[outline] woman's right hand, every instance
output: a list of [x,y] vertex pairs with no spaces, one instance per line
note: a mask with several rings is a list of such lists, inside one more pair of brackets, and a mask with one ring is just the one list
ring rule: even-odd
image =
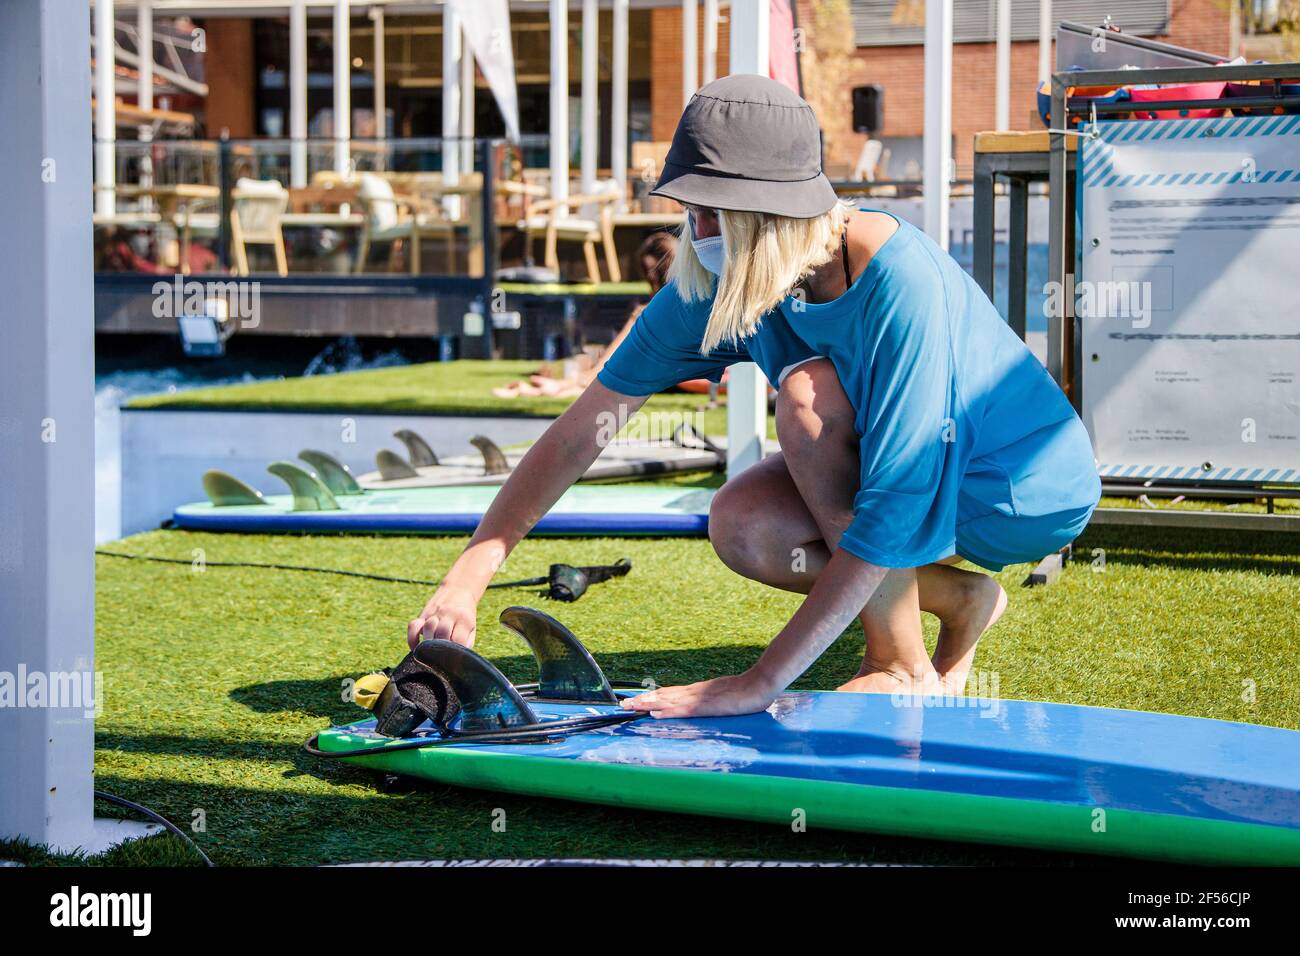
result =
[[408,624],[408,646],[413,650],[422,640],[429,639],[449,640],[472,648],[475,640],[478,597],[468,589],[454,586],[444,585],[439,587],[427,603],[421,613]]

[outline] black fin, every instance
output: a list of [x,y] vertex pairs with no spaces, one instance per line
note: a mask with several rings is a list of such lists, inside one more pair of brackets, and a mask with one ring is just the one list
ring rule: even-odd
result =
[[386,481],[418,477],[418,472],[405,460],[395,453],[387,449],[381,449],[375,456],[376,465],[382,479]]
[[213,469],[203,473],[202,482],[205,493],[214,506],[251,505],[266,504],[262,493],[233,476],[220,470]]
[[315,511],[338,510],[340,507],[331,492],[315,475],[288,461],[277,461],[268,466],[268,472],[279,477],[289,485],[293,498],[293,511]]
[[469,440],[482,454],[484,461],[485,475],[494,475],[508,473],[511,469],[504,452],[490,439],[482,435],[475,435]]
[[417,433],[408,429],[402,429],[393,433],[406,447],[411,465],[417,468],[429,466],[435,466],[439,464],[438,458],[426,441]]
[[298,457],[313,466],[319,479],[334,495],[359,495],[365,493],[346,465],[327,453],[310,449],[299,451]]
[[411,654],[415,661],[438,674],[458,703],[461,721],[458,731],[499,730],[538,724],[538,717],[509,681],[494,665],[477,653],[459,644],[443,640],[427,640],[421,642]]
[[499,619],[504,626],[516,633],[528,643],[538,661],[540,674],[537,696],[544,699],[610,703],[617,703],[618,699],[600,668],[590,654],[572,632],[550,616],[531,608],[512,606],[503,611]]

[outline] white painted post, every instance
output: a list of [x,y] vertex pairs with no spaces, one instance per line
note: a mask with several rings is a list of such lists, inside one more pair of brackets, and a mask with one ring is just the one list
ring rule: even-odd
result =
[[[727,472],[729,479],[762,460],[766,434],[767,392],[764,378],[755,363],[740,363],[730,367],[727,389],[727,425],[728,431]],[[751,73],[765,76],[769,73],[770,13],[768,0],[733,0],[730,10],[730,67],[732,73]]]
[[628,18],[629,0],[613,0],[611,91],[611,164],[613,177],[618,187],[618,211],[626,210],[627,203],[628,139]]
[[114,0],[96,0],[94,11],[95,36],[94,43],[96,65],[94,81],[96,103],[95,114],[95,213],[110,216],[115,213],[115,71]]
[[1052,0],[1040,0],[1038,66],[1038,79],[1040,83],[1050,82],[1052,67]]
[[682,45],[683,67],[683,107],[687,104],[698,88],[698,11],[697,0],[682,0]]
[[349,176],[351,172],[350,155],[351,121],[350,78],[350,11],[349,0],[335,0],[333,12],[333,103],[335,172],[343,176]]
[[1010,129],[1010,75],[1011,31],[1011,0],[998,0],[997,5],[996,38],[996,93],[995,126],[997,130],[1004,131]]
[[138,67],[139,81],[137,100],[140,110],[153,110],[153,100],[154,59],[153,54],[153,21],[152,0],[137,0],[137,30],[139,63]]
[[928,0],[926,7],[924,62],[924,111],[923,178],[924,218],[925,231],[945,250],[949,244],[949,201],[952,159],[951,151],[952,127],[952,22],[953,0]]
[[[0,671],[44,675],[94,673],[94,565],[93,290],[90,198],[92,182],[90,140],[90,25],[84,0],[0,3],[0,127],[10,133],[0,138],[0,209],[0,287],[5,288],[5,348],[0,351],[0,567]],[[93,846],[93,718],[81,706],[3,706],[0,715],[0,837],[21,838],[62,850]],[[95,19],[99,37],[97,74],[112,76],[112,4],[100,0]],[[111,134],[111,81],[95,88],[101,107],[106,101]]]
[[388,136],[386,121],[386,36],[385,11],[383,5],[377,5],[370,10],[369,16],[372,21],[374,38],[373,69],[374,92],[373,97],[377,140],[386,140]]
[[703,13],[703,48],[702,85],[706,85],[717,78],[718,27],[719,13],[719,5],[718,0],[704,0]]
[[[460,180],[461,152],[458,138],[461,133],[461,114],[462,100],[461,91],[462,69],[461,64],[464,48],[460,17],[456,7],[449,3],[442,6],[442,147],[442,160],[443,180],[448,185],[456,185]],[[442,200],[449,219],[459,219],[460,205],[458,196],[447,196]]]
[[466,173],[472,172],[474,164],[475,106],[475,59],[467,37],[462,26],[461,37],[461,69],[460,88],[461,94],[460,117],[461,154],[460,169]]
[[551,198],[562,201],[568,198],[569,158],[568,113],[569,83],[568,56],[568,17],[567,0],[550,0],[549,18],[550,22],[550,70],[549,115]]
[[308,127],[307,106],[307,25],[306,0],[293,0],[290,10],[290,34],[289,87],[290,93],[289,126],[291,165],[291,185],[296,188],[306,187],[308,180],[307,132]]
[[582,45],[581,76],[581,187],[584,194],[591,195],[596,189],[598,150],[598,43],[599,37],[597,0],[583,0],[581,41]]

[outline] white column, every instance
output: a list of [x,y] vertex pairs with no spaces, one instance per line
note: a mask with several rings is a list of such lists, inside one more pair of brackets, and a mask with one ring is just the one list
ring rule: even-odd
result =
[[112,215],[115,211],[115,86],[114,75],[115,53],[114,24],[114,0],[97,0],[94,9],[96,67],[94,81],[96,103],[95,120],[95,213],[102,215]]
[[698,11],[697,0],[682,0],[682,45],[683,67],[683,105],[687,104],[698,88]]
[[997,0],[995,86],[995,129],[1007,131],[1010,127],[1010,64],[1011,42],[1011,0]]
[[613,0],[611,90],[611,164],[613,177],[618,186],[619,200],[619,211],[626,209],[628,157],[628,14],[629,0]]
[[153,37],[153,21],[152,0],[137,0],[137,26],[139,67],[138,107],[143,110],[153,110],[153,80],[154,76]]
[[[729,479],[762,460],[767,428],[766,420],[767,406],[765,380],[754,363],[741,363],[732,366],[729,371],[727,401],[727,425],[728,431],[727,472]],[[769,69],[769,43],[770,13],[768,0],[732,0],[730,11],[730,65],[732,73],[752,73],[767,76]]]
[[333,15],[333,37],[334,41],[333,72],[334,96],[333,101],[335,147],[335,172],[345,176],[350,174],[351,101],[350,96],[350,11],[349,0],[335,0]]
[[1038,67],[1038,79],[1040,83],[1050,81],[1052,69],[1052,0],[1040,0]]
[[[52,675],[94,672],[94,445],[92,245],[88,203],[92,183],[91,156],[84,148],[90,136],[90,25],[84,0],[0,3],[0,126],[10,134],[0,137],[0,203],[0,285],[5,291],[5,348],[0,351],[0,611],[0,672]],[[0,837],[18,837],[63,850],[97,845],[93,831],[93,721],[84,707],[0,706]],[[95,18],[98,35],[111,40],[112,3],[99,0]],[[97,49],[98,74],[112,76],[111,44]],[[101,104],[108,102],[111,133],[111,86],[95,90]]]
[[[444,4],[442,8],[443,17],[442,70],[442,165],[444,182],[450,186],[460,182],[461,152],[458,138],[461,133],[461,111],[462,103],[461,88],[462,74],[461,61],[464,47],[459,14],[452,4]],[[451,219],[459,218],[460,206],[459,197],[447,195],[442,205]]]
[[308,126],[307,107],[307,27],[306,0],[293,0],[290,10],[289,105],[289,127],[291,163],[291,185],[296,188],[305,187],[308,181],[307,133]]
[[555,199],[567,199],[569,170],[568,102],[569,84],[568,59],[568,19],[567,0],[550,0],[550,83],[549,114],[551,196]]
[[949,231],[949,200],[951,173],[952,41],[952,22],[953,0],[928,0],[926,8],[924,60],[924,115],[923,170],[924,222],[926,232],[944,249],[948,249]]
[[383,6],[374,6],[369,13],[373,24],[374,38],[373,68],[374,74],[374,109],[378,139],[383,140],[387,138],[386,113],[386,56],[385,11]]
[[597,0],[583,0],[582,17],[581,131],[581,180],[583,194],[591,195],[596,188],[598,148],[598,43],[599,37]]
[[460,85],[461,97],[460,120],[461,150],[461,171],[472,172],[474,164],[474,149],[473,138],[475,134],[475,60],[466,35],[462,28],[461,47],[461,80]]
[[704,0],[703,11],[704,16],[702,80],[702,84],[706,85],[717,78],[718,25],[719,15],[719,7],[718,0]]

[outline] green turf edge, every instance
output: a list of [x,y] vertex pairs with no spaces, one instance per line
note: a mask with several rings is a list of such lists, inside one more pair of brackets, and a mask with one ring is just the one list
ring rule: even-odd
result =
[[[1300,830],[1108,808],[763,775],[649,767],[442,748],[401,751],[378,757],[343,758],[349,763],[459,786],[617,806],[790,825],[796,808],[804,809],[809,827],[1132,857],[1166,862],[1245,866],[1300,865]],[[332,729],[320,733],[317,745],[324,752],[384,744]],[[1094,831],[1097,810],[1104,810],[1105,832]]]

